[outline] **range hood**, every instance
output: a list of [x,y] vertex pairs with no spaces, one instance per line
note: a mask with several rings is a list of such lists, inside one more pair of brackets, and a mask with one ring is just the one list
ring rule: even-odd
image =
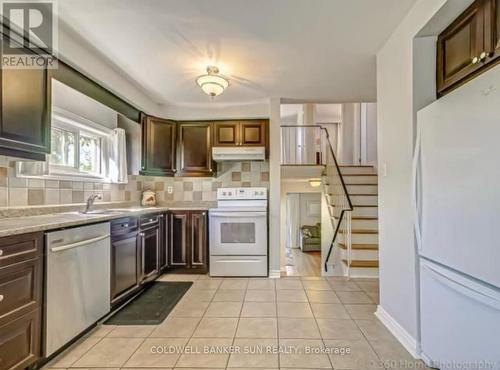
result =
[[212,147],[212,156],[213,160],[217,162],[232,161],[265,161],[265,147],[240,147]]

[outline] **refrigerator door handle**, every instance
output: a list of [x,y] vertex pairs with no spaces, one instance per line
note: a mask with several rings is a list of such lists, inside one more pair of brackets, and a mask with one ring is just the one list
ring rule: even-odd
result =
[[428,264],[425,264],[423,267],[429,270],[436,280],[457,292],[462,295],[466,296],[478,302],[480,302],[497,310],[500,311],[500,301],[494,297],[484,293],[451,278],[444,273],[439,271]]
[[422,244],[421,235],[420,216],[419,212],[418,189],[418,169],[420,161],[421,143],[421,135],[420,130],[417,126],[417,135],[415,145],[415,149],[413,158],[412,169],[411,191],[412,201],[412,206],[414,217],[414,226],[415,234],[417,245],[417,254],[421,249]]

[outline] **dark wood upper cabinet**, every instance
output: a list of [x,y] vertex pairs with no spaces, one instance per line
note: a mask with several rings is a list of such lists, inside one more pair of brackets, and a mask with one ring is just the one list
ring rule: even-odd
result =
[[240,126],[238,121],[218,121],[214,123],[214,133],[213,146],[235,146],[239,144],[239,130]]
[[476,0],[454,21],[439,35],[437,42],[437,68],[436,75],[437,95],[441,96],[473,78],[487,69],[499,60],[500,52],[500,0]]
[[212,124],[209,122],[180,122],[178,125],[178,139],[177,143],[178,155],[178,171],[177,175],[182,176],[212,176],[214,173],[212,159]]
[[[0,73],[1,93],[0,106],[0,154],[36,160],[45,160],[45,155],[50,153],[50,83],[46,69],[11,69],[1,68]],[[2,42],[11,42],[6,36],[2,34]],[[23,53],[30,54],[35,54],[28,49],[23,49]]]
[[218,121],[214,122],[213,146],[263,146],[268,147],[268,120],[264,120],[250,119],[251,120],[229,121]]
[[266,140],[267,136],[266,129],[267,131],[267,126],[265,121],[260,121],[256,120],[254,121],[244,121],[240,122],[240,145],[245,146],[266,146]]
[[140,172],[141,175],[156,176],[173,176],[176,171],[176,121],[147,116],[142,117],[142,168]]

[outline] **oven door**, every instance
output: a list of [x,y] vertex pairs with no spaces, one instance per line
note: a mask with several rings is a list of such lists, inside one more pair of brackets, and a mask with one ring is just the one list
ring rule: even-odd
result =
[[267,212],[252,212],[248,211],[234,212],[211,210],[209,214],[210,234],[210,251],[211,255],[267,255]]

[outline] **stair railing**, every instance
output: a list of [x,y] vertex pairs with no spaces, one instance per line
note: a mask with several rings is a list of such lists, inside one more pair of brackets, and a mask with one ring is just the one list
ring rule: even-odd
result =
[[352,250],[352,240],[351,227],[353,207],[333,149],[328,130],[320,125],[281,125],[282,141],[282,165],[323,165],[322,182],[330,216],[334,232],[324,264],[324,269],[328,272],[328,263],[334,247],[338,244],[337,236],[342,233],[344,237],[344,242],[347,252],[347,276],[350,277],[350,270]]

